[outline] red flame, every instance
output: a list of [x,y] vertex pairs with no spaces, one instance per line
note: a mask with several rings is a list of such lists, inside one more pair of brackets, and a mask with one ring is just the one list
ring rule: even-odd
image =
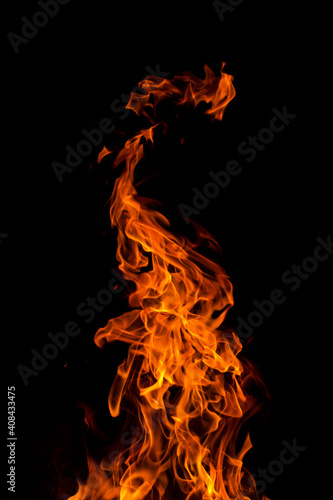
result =
[[[127,141],[116,157],[114,165],[124,164],[122,173],[116,181],[111,199],[110,216],[112,226],[118,229],[117,261],[124,277],[136,286],[127,299],[131,310],[111,320],[96,332],[95,341],[98,346],[118,340],[129,344],[127,359],[119,366],[109,394],[109,409],[113,418],[122,410],[134,413],[140,429],[121,453],[98,464],[88,458],[89,474],[94,480],[81,485],[71,500],[126,500],[163,499],[246,500],[258,498],[254,481],[243,465],[243,457],[252,446],[248,434],[240,450],[238,446],[239,432],[244,421],[256,412],[260,407],[249,393],[250,383],[261,383],[253,365],[238,358],[242,346],[236,333],[221,326],[228,310],[233,304],[232,285],[220,265],[197,252],[199,239],[205,238],[217,245],[216,241],[205,231],[200,232],[197,243],[172,234],[167,218],[151,208],[148,200],[139,197],[134,185],[134,171],[144,154],[144,144],[153,143],[159,123],[156,118],[158,102],[168,98],[176,104],[197,106],[202,101],[211,106],[205,113],[215,120],[221,120],[227,105],[234,96],[233,77],[223,72],[223,65],[219,78],[205,65],[205,79],[200,79],[187,72],[169,80],[158,77],[148,77],[139,84],[146,94],[132,93],[127,106],[139,116],[148,118],[152,126],[141,131]],[[98,161],[111,152],[104,147]]]

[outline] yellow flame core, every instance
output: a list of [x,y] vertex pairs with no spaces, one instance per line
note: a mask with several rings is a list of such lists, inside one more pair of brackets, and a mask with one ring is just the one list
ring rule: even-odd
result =
[[[110,216],[112,226],[118,229],[117,260],[125,278],[136,285],[128,300],[131,311],[111,320],[96,332],[95,341],[98,346],[117,340],[130,344],[127,359],[119,366],[109,394],[109,409],[113,417],[119,416],[121,406],[135,412],[141,429],[139,435],[133,437],[129,446],[113,460],[98,465],[89,459],[89,471],[94,480],[81,485],[71,500],[96,499],[145,500],[175,499],[174,490],[185,500],[245,500],[257,498],[254,481],[243,467],[243,457],[252,446],[248,435],[239,451],[237,443],[240,428],[245,419],[257,410],[253,397],[247,394],[247,386],[258,377],[249,362],[241,362],[237,356],[242,347],[236,333],[221,328],[227,312],[233,304],[232,285],[221,267],[198,252],[194,243],[185,238],[176,237],[168,230],[169,222],[162,214],[148,207],[146,201],[138,197],[134,184],[134,169],[144,154],[144,143],[153,142],[158,123],[156,119],[156,106],[162,99],[171,98],[178,105],[188,103],[194,106],[203,101],[211,105],[206,113],[214,119],[221,120],[226,107],[235,94],[231,76],[223,72],[223,65],[219,78],[205,65],[205,79],[199,79],[189,73],[176,76],[171,81],[156,77],[148,77],[140,84],[147,94],[132,93],[127,107],[139,115],[148,117],[152,125],[127,141],[115,160],[115,165],[123,164],[124,168],[114,187],[111,199]],[[103,148],[99,160],[111,151]],[[214,241],[205,231],[203,236]],[[247,482],[242,478],[246,472]]]

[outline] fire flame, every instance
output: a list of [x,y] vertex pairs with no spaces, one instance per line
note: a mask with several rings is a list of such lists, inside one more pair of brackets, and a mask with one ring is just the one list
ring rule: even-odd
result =
[[[176,106],[187,105],[197,106],[201,101],[209,104],[206,112],[212,119],[221,120],[227,105],[235,95],[232,76],[224,73],[223,66],[219,77],[206,65],[204,80],[189,73],[180,74],[169,80],[151,75],[139,83],[146,94],[132,93],[127,108],[148,119],[151,125],[130,138],[116,156],[114,166],[123,164],[122,173],[116,181],[111,199],[110,213],[111,225],[118,229],[117,261],[124,277],[135,285],[128,299],[130,311],[108,321],[107,325],[96,332],[95,341],[98,346],[118,340],[129,344],[127,359],[119,366],[109,394],[108,404],[112,417],[118,417],[121,408],[132,414],[140,428],[118,454],[99,463],[88,457],[89,475],[95,479],[82,484],[71,500],[153,500],[181,498],[188,500],[241,500],[258,499],[254,480],[243,464],[243,458],[252,445],[248,434],[239,450],[238,437],[242,424],[260,408],[248,389],[252,383],[262,384],[252,364],[238,358],[242,346],[235,332],[221,326],[229,309],[233,304],[232,286],[223,269],[216,263],[200,254],[197,249],[199,240],[206,239],[217,246],[216,241],[205,230],[199,229],[197,243],[171,233],[169,219],[151,207],[151,200],[140,198],[134,186],[134,169],[143,157],[145,144],[153,143],[157,130],[167,131],[167,124],[156,121],[157,104],[168,97]],[[104,147],[98,160],[113,152]]]

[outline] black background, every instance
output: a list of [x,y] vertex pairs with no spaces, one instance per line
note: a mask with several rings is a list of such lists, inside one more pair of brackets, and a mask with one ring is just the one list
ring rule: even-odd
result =
[[[325,395],[326,354],[330,349],[330,308],[332,296],[328,277],[332,267],[332,259],[325,262],[293,293],[281,283],[281,274],[313,253],[318,235],[325,239],[330,232],[329,160],[324,156],[327,123],[325,77],[324,13],[316,7],[306,8],[300,1],[289,4],[245,0],[221,21],[211,2],[80,2],[72,0],[16,54],[5,35],[10,31],[20,34],[23,15],[30,19],[39,8],[36,2],[13,2],[8,9],[4,34],[3,136],[3,162],[1,170],[1,233],[9,235],[0,242],[0,260],[3,291],[3,364],[6,368],[6,386],[16,385],[17,475],[18,493],[8,498],[53,498],[66,487],[71,489],[83,456],[83,412],[75,406],[80,399],[105,413],[106,397],[116,368],[126,351],[118,344],[101,351],[92,343],[95,330],[127,307],[122,297],[118,297],[88,325],[75,314],[76,307],[89,296],[94,297],[110,280],[110,269],[115,268],[115,234],[110,231],[106,205],[116,175],[106,162],[96,166],[97,149],[60,183],[51,166],[53,161],[64,163],[67,145],[74,147],[83,138],[81,130],[96,127],[100,119],[110,117],[118,129],[127,131],[136,123],[130,118],[123,120],[109,109],[112,101],[130,92],[147,73],[147,64],[171,75],[188,70],[203,78],[204,62],[218,72],[222,61],[226,62],[225,71],[233,75],[237,95],[228,107],[222,122],[211,124],[200,111],[184,119],[181,130],[168,138],[148,158],[142,172],[155,174],[142,188],[144,193],[163,202],[179,230],[189,231],[175,208],[179,202],[191,204],[193,188],[203,189],[210,170],[219,172],[230,159],[240,159],[237,149],[239,143],[268,125],[275,108],[298,115],[250,164],[242,157],[243,172],[194,219],[215,235],[223,250],[222,262],[234,286],[235,304],[226,321],[235,328],[237,315],[246,318],[254,308],[252,301],[267,299],[274,288],[282,288],[288,298],[257,331],[245,354],[257,363],[273,397],[269,417],[253,429],[252,438],[254,445],[247,462],[253,472],[278,458],[284,439],[308,447],[265,491],[272,499],[319,498],[327,490],[321,469],[326,439],[330,396]],[[59,332],[73,319],[83,328],[80,334],[25,387],[17,371],[17,364],[30,364],[31,349],[43,349],[49,332]],[[119,424],[106,422],[116,436]],[[112,144],[115,133],[107,139]]]

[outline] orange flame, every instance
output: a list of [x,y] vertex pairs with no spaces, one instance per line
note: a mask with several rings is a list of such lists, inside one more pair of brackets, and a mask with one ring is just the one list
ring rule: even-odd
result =
[[[98,346],[117,340],[130,344],[127,359],[119,366],[109,394],[109,409],[113,417],[118,416],[122,408],[134,414],[141,431],[133,437],[128,447],[112,459],[106,459],[99,465],[88,459],[89,473],[94,480],[81,485],[71,500],[126,500],[163,499],[246,500],[258,498],[254,481],[243,465],[243,457],[252,446],[248,434],[241,448],[237,449],[239,432],[244,421],[260,409],[249,393],[249,384],[261,382],[250,362],[238,359],[242,346],[235,332],[221,327],[228,310],[233,304],[232,286],[222,267],[197,252],[198,243],[171,233],[169,221],[160,213],[149,207],[149,200],[140,198],[134,186],[134,169],[144,154],[144,143],[153,143],[159,124],[156,119],[157,104],[168,97],[177,105],[206,103],[211,106],[205,113],[220,121],[227,105],[234,96],[233,77],[222,71],[219,78],[205,65],[205,79],[199,79],[188,73],[175,76],[171,81],[158,77],[148,77],[139,84],[147,94],[132,93],[126,107],[149,119],[152,125],[128,140],[117,156],[114,165],[124,164],[123,171],[115,183],[111,200],[110,217],[112,226],[118,229],[117,260],[125,278],[135,284],[135,290],[129,294],[130,311],[110,321],[96,332],[95,341]],[[198,236],[218,245],[209,234],[202,230]],[[103,148],[99,160],[111,151]]]

